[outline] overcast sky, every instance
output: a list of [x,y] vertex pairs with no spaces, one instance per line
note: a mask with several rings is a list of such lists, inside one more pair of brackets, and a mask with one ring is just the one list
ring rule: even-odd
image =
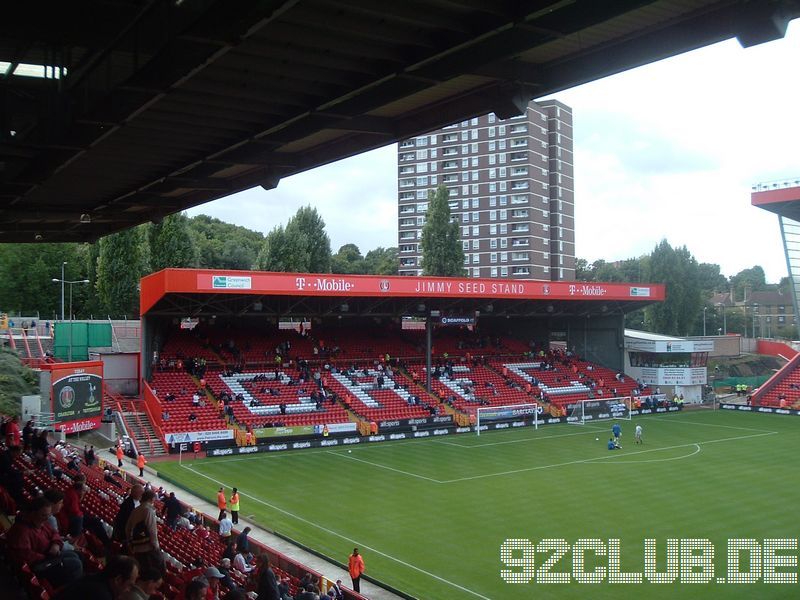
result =
[[[727,276],[760,263],[772,283],[787,274],[776,215],[750,206],[751,184],[779,179],[800,179],[800,23],[791,23],[785,39],[744,50],[735,39],[568,90],[554,96],[573,108],[575,132],[576,210],[576,255],[582,259],[614,261],[648,253],[664,237],[673,245],[686,245],[699,262],[718,263]],[[313,204],[324,218],[334,253],[344,243],[356,243],[364,254],[375,247],[397,246],[396,145],[391,146],[284,179],[275,190],[252,189],[190,210],[189,215],[206,214],[265,233],[288,220],[302,205]]]

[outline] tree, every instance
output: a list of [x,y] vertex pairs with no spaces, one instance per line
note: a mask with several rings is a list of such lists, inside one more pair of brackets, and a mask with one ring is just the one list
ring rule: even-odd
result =
[[365,272],[369,274],[382,275],[397,275],[398,265],[398,247],[393,247],[387,248],[379,247],[369,251],[365,257],[364,262],[366,266]]
[[[0,244],[0,310],[32,316],[38,314],[44,319],[51,319],[56,315],[60,316],[60,284],[52,282],[53,278],[61,278],[62,274],[61,270],[62,262],[66,261],[64,275],[66,280],[82,280],[87,276],[81,245],[72,243],[49,243],[44,244]],[[77,285],[74,290],[73,306],[75,314],[83,314],[87,290],[81,289],[87,286]]]
[[697,319],[702,313],[703,300],[698,279],[698,267],[697,262],[685,246],[674,250],[666,240],[662,240],[655,248],[644,265],[644,280],[655,283],[664,283],[666,287],[666,301],[649,306],[645,310],[645,323],[648,330],[671,335],[686,335],[693,329]]
[[736,301],[744,301],[746,292],[749,301],[749,294],[754,291],[762,291],[767,288],[764,271],[761,266],[755,266],[741,271],[732,277],[730,282],[733,289]]
[[309,272],[310,258],[306,236],[297,230],[287,231],[281,225],[271,231],[266,237],[261,251],[256,260],[255,268],[259,270],[285,272]]
[[211,268],[249,270],[253,268],[260,250],[264,242],[264,234],[239,226],[233,225],[205,215],[199,215],[189,219],[188,223],[195,245],[198,250],[198,260],[200,268]]
[[305,250],[308,255],[306,272],[315,273],[329,273],[331,269],[331,250],[329,237],[325,231],[325,223],[315,208],[308,206],[299,209],[295,215],[287,222],[286,233],[294,239],[305,239]]
[[99,253],[97,265],[97,290],[102,311],[112,317],[137,317],[139,313],[139,280],[147,270],[143,231],[141,227],[135,227],[102,238],[99,243]]
[[717,292],[725,292],[728,288],[728,282],[726,277],[722,274],[718,264],[706,263],[700,263],[698,266],[698,276],[701,287],[705,296],[710,297]]
[[331,265],[331,269],[333,273],[342,274],[362,274],[366,272],[366,265],[363,257],[357,245],[351,243],[341,246],[336,254],[332,256]]
[[317,273],[330,273],[331,261],[330,241],[324,229],[324,222],[314,208],[302,207],[289,221],[285,228],[281,226],[276,227],[267,235],[256,260],[255,268],[259,270]]
[[165,217],[159,224],[149,225],[150,265],[151,271],[158,271],[168,267],[185,268],[197,266],[197,249],[190,231],[187,218],[182,212]]
[[422,231],[422,238],[421,242],[423,271],[425,275],[440,276],[461,276],[465,275],[464,262],[464,254],[460,238],[458,223],[452,220],[449,204],[449,192],[445,186],[441,185],[434,191],[429,192],[426,221]]

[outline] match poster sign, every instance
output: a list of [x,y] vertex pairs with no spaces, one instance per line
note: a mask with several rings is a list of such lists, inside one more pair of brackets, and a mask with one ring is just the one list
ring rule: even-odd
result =
[[55,421],[55,428],[69,434],[99,428],[102,415],[103,383],[103,363],[99,361],[78,362],[55,364],[50,366],[51,376],[51,400]]

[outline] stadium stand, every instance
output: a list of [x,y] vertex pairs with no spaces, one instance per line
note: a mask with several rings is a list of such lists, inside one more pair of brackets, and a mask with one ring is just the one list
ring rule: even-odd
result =
[[[4,486],[0,486],[1,509],[0,521],[3,525],[0,541],[3,554],[8,552],[6,541],[7,528],[14,518],[14,510],[48,490],[67,491],[79,475],[86,478],[87,492],[79,503],[86,517],[97,518],[108,536],[120,505],[135,483],[146,483],[109,465],[88,466],[81,461],[70,465],[70,458],[79,453],[74,447],[64,444],[50,451],[48,457],[53,468],[52,476],[28,454],[21,453],[12,458],[3,445],[0,450],[4,465],[4,484],[8,469],[19,475],[23,483],[18,498],[10,498]],[[196,513],[189,506],[181,505],[181,514],[192,518],[194,524],[187,519],[175,528],[168,527],[164,518],[167,491],[159,488],[155,505],[158,516],[158,536],[165,559],[166,575],[156,598],[171,599],[182,598],[186,584],[194,577],[202,574],[206,567],[219,565],[227,545],[216,531],[218,522],[210,516]],[[107,555],[124,553],[120,542],[110,542],[101,532],[84,531],[82,535],[70,539],[81,554],[85,563],[85,573],[91,574],[100,571]],[[290,595],[295,595],[302,579],[310,574],[313,581],[320,581],[320,575],[278,552],[251,539],[252,552],[256,555],[264,551],[269,555],[272,568],[278,579],[288,579]],[[32,566],[26,563],[13,570],[15,576],[30,598],[50,599],[58,590],[45,579],[35,575]],[[251,589],[248,577],[232,568],[230,573],[234,583],[245,589]],[[348,598],[357,599],[362,597],[348,591]],[[12,556],[7,556],[9,564],[16,564]]]
[[800,354],[797,354],[755,392],[751,395],[751,404],[755,406],[761,406],[777,408],[800,409]]

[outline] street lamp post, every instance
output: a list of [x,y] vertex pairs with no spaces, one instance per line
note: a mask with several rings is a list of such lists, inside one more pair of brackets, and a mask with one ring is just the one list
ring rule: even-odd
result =
[[706,316],[707,306],[703,306],[703,335],[705,338],[706,334]]
[[61,321],[63,322],[65,318],[64,310],[65,306],[64,281],[65,283],[65,267],[68,262],[64,261],[61,267]]
[[[62,323],[64,320],[64,313],[63,290],[64,284],[69,285],[69,300],[70,324],[69,337],[68,360],[70,362],[72,361],[73,321],[73,311],[72,307],[73,289],[73,284],[83,284],[90,283],[89,279],[68,281],[69,280],[52,278],[52,282],[60,282],[62,286]],[[66,262],[62,264],[62,269],[66,263]]]
[[726,317],[725,304],[720,302],[716,304],[716,306],[721,307],[722,311],[723,319],[723,331],[724,335],[727,335],[727,326]]

